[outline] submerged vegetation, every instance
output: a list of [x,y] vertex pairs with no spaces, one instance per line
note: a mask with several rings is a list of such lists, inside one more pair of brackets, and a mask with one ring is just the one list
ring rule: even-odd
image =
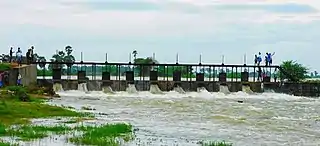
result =
[[232,144],[231,143],[227,143],[224,141],[221,142],[217,141],[210,141],[208,142],[200,142],[202,143],[201,146],[232,146]]
[[102,145],[115,146],[119,145],[119,143],[116,138],[121,138],[125,141],[128,141],[132,139],[132,126],[127,124],[123,124],[119,123],[121,124],[113,124],[100,126],[96,126],[90,127],[92,126],[84,127],[79,127],[80,129],[78,130],[85,130],[84,134],[76,137],[71,138],[68,140],[74,143],[84,145],[82,144],[89,145]]
[[[74,135],[75,137],[69,139],[69,141],[78,144],[83,144],[98,145],[105,144],[113,146],[119,145],[117,138],[121,138],[127,142],[132,136],[132,126],[127,124],[110,124],[98,126],[66,126],[66,124],[77,124],[77,123],[90,118],[85,118],[91,115],[70,110],[62,107],[45,104],[45,98],[40,98],[44,96],[33,97],[33,94],[29,94],[29,89],[25,87],[16,86],[12,86],[1,90],[0,99],[0,146],[8,146],[12,144],[1,141],[1,136],[6,136],[18,138],[21,140],[26,141],[44,138],[52,134],[59,134],[57,135],[79,132],[84,134]],[[77,117],[72,120],[62,122],[58,125],[52,126],[34,125],[30,124],[32,119],[41,118],[52,118],[55,117]]]
[[47,137],[51,134],[56,134],[60,135],[65,134],[72,132],[81,132],[85,134],[68,139],[69,141],[77,144],[96,145],[101,145],[106,144],[111,146],[115,146],[120,145],[116,138],[122,137],[125,141],[130,140],[131,136],[132,126],[125,124],[107,124],[109,125],[95,126],[81,126],[71,127],[64,125],[49,126],[29,125],[23,125],[16,128],[7,128],[3,125],[0,125],[0,136],[6,136],[17,137],[23,141],[28,141]]

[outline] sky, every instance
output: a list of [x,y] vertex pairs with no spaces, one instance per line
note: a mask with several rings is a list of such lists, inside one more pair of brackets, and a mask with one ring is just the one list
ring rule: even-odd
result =
[[83,61],[93,61],[104,62],[108,52],[108,62],[129,62],[129,54],[136,49],[139,57],[148,57],[155,53],[155,59],[162,63],[175,63],[177,53],[180,63],[198,63],[201,54],[202,63],[213,64],[221,64],[223,55],[225,64],[243,64],[245,59],[247,64],[253,64],[254,54],[269,52],[275,52],[273,64],[279,64],[285,60],[294,60],[309,67],[311,71],[320,70],[319,60],[320,48],[320,0],[310,0],[27,0],[0,0],[0,52],[8,53],[10,47],[19,47],[25,51],[33,45],[37,53],[50,59],[57,50],[63,50],[65,46],[70,45],[74,50],[73,54],[79,61],[81,52],[83,52]]

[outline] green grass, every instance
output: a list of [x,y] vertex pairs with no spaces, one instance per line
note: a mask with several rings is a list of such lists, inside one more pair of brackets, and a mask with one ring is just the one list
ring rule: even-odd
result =
[[0,146],[12,146],[10,143],[4,142],[0,140]]
[[106,144],[112,146],[117,146],[118,144],[115,138],[117,137],[121,137],[128,142],[132,137],[131,131],[133,126],[125,124],[111,124],[100,126],[78,126],[72,128],[64,125],[48,126],[25,125],[16,127],[8,128],[4,125],[0,123],[0,136],[4,136],[17,137],[23,141],[28,141],[36,139],[39,139],[47,137],[51,134],[56,134],[60,135],[75,131],[81,131],[85,133],[81,136],[75,137],[70,139],[70,141],[77,144],[96,145],[102,145]]
[[0,71],[6,71],[11,69],[11,64],[9,63],[0,63]]
[[23,126],[16,128],[12,128],[6,129],[0,133],[0,136],[5,136],[18,137],[21,139],[19,140],[28,141],[35,139],[43,138],[48,136],[50,133],[59,134],[63,134],[67,132],[73,130],[69,127],[61,125],[53,126],[39,126],[23,125]]
[[211,141],[207,142],[202,142],[201,146],[232,146],[232,144],[231,143],[227,143],[224,141],[221,142],[217,141]]
[[44,100],[39,98],[34,98],[27,94],[26,88],[21,87],[17,86],[11,86],[6,88],[6,90],[1,90],[0,99],[0,123],[7,125],[21,124],[25,124],[29,122],[29,119],[33,118],[37,118],[60,117],[80,117],[84,116],[84,114],[69,110],[61,107],[44,104],[43,105]]
[[85,131],[83,135],[76,137],[70,138],[69,141],[75,143],[75,144],[86,145],[95,145],[102,146],[106,145],[111,146],[117,146],[120,144],[116,141],[116,137],[122,137],[125,141],[129,141],[132,137],[132,127],[131,125],[123,124],[110,124],[106,125],[93,127],[90,126],[86,127],[79,127],[79,130],[81,130]]
[[28,118],[29,119],[34,118],[39,118],[58,117],[77,117],[84,116],[83,114],[73,111],[62,108],[61,107],[48,105],[36,102],[27,102],[11,101],[7,101],[3,100],[1,101],[0,102],[0,122],[7,125],[20,124],[24,124],[29,122]]

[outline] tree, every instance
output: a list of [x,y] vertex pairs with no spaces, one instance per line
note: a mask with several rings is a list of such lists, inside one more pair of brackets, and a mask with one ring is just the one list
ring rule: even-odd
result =
[[72,55],[70,54],[74,51],[73,50],[71,46],[66,46],[65,48],[66,56],[64,56],[64,62],[69,63],[67,65],[69,69],[71,66],[72,66],[75,61],[75,57]]
[[[68,68],[70,69],[75,61],[75,57],[72,54],[73,50],[71,46],[66,46],[64,51],[61,50],[57,52],[57,53],[52,56],[52,59],[50,59],[51,62],[68,63]],[[57,64],[53,65],[49,65],[49,67],[50,69],[55,68],[62,68],[66,65],[60,64]]]
[[134,57],[134,60],[138,59],[136,58],[138,53],[135,49],[132,53]]
[[308,69],[307,67],[303,66],[303,65],[296,62],[296,61],[291,60],[289,61],[284,61],[280,66],[280,78],[283,79],[288,79],[288,81],[290,81],[295,82],[300,81],[306,78],[307,77]]
[[141,76],[143,72],[144,76],[148,76],[150,71],[153,69],[154,69],[152,65],[153,63],[158,64],[158,61],[153,59],[152,57],[149,57],[145,58],[137,58],[134,60],[134,64],[145,64],[142,66],[137,66],[136,69],[139,70],[140,77]]
[[46,60],[45,57],[41,56],[39,56],[36,58],[38,63],[39,62],[40,62],[39,65],[40,68],[45,68],[46,63],[45,65]]

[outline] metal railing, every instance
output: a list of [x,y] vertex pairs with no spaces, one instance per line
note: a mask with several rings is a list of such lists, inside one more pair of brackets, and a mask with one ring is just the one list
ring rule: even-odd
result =
[[61,68],[61,79],[66,80],[77,80],[78,71],[83,71],[86,73],[86,77],[90,80],[102,80],[102,76],[103,72],[110,72],[110,80],[126,80],[126,71],[134,71],[134,80],[150,80],[150,71],[157,71],[159,81],[172,81],[174,72],[179,70],[181,73],[181,81],[196,81],[196,74],[201,72],[204,76],[204,81],[219,81],[219,73],[226,73],[226,78],[227,82],[241,82],[241,72],[248,72],[248,81],[251,82],[261,81],[265,77],[269,77],[271,82],[276,82],[280,81],[279,72],[283,72],[285,75],[290,77],[290,75],[286,73],[278,66],[266,66],[244,65],[215,64],[177,64],[155,64],[157,63],[149,64],[120,63],[98,62],[75,62],[71,63],[65,62],[33,62],[38,65],[38,79],[52,79],[53,73],[52,69],[57,68]]

